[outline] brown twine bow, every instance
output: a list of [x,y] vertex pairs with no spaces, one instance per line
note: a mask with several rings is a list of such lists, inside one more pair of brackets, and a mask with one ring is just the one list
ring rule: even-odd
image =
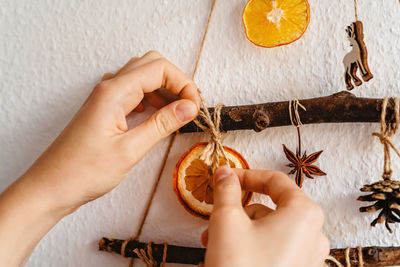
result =
[[203,151],[200,159],[204,161],[206,165],[211,167],[213,171],[214,170],[219,167],[219,158],[223,157],[225,161],[225,164],[228,164],[228,158],[225,152],[221,141],[222,135],[220,131],[220,125],[221,117],[220,115],[223,105],[219,104],[215,107],[212,119],[210,114],[206,105],[200,89],[198,91],[201,101],[201,107],[199,113],[199,117],[204,121],[205,125],[196,119],[194,121],[197,126],[210,136],[209,142]]
[[[299,106],[300,107],[305,111],[306,111],[306,108],[300,103],[298,99],[294,99],[289,101],[289,112],[290,118],[292,125],[296,126],[297,127],[301,126],[302,124],[298,110]],[[293,107],[294,112],[294,116],[293,118],[292,109],[292,105]]]
[[[362,250],[362,248],[358,246],[357,248],[358,256],[358,267],[363,267],[364,265]],[[351,267],[350,256],[350,247],[347,247],[345,250],[345,257],[346,267]],[[339,267],[344,267],[337,259],[330,255],[325,259],[334,263]],[[330,266],[327,264],[325,264],[325,266]]]
[[387,110],[388,98],[387,97],[383,99],[382,105],[380,125],[380,133],[373,133],[372,136],[377,136],[384,147],[384,170],[382,176],[383,179],[390,179],[392,174],[391,162],[390,153],[390,149],[391,147],[400,158],[400,153],[398,149],[392,143],[391,139],[398,129],[399,127],[399,100],[396,96],[394,99],[395,104],[394,106],[395,124],[386,122],[386,114]]
[[156,267],[160,266],[164,267],[166,262],[167,252],[167,247],[168,247],[167,243],[164,243],[163,258],[162,262],[159,266],[159,264],[153,257],[152,253],[152,249],[151,244],[152,246],[153,242],[149,242],[147,245],[147,249],[139,249],[137,248],[133,251],[138,257],[140,259],[145,263],[147,267]]

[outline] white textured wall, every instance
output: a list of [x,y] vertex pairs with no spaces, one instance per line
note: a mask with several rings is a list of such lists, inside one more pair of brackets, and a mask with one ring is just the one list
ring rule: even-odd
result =
[[[0,192],[17,178],[51,142],[66,124],[104,72],[115,71],[131,57],[140,55],[150,49],[157,49],[190,75],[192,72],[211,1],[201,0],[86,1],[72,0],[55,1],[47,0],[0,0],[0,119]],[[311,22],[304,36],[292,45],[271,49],[256,47],[245,39],[241,18],[245,0],[218,0],[196,79],[210,106],[222,101],[226,105],[255,103],[313,97],[335,93],[344,89],[342,57],[350,49],[343,29],[354,19],[352,1],[311,1]],[[356,124],[336,125],[304,125],[302,132],[305,147],[309,152],[324,149],[318,164],[329,176],[304,181],[304,190],[327,212],[325,230],[332,242],[332,247],[379,245],[400,245],[400,226],[393,226],[395,233],[389,234],[382,225],[370,229],[369,222],[378,214],[368,215],[357,212],[361,204],[356,201],[361,185],[380,179],[383,156],[381,144],[370,135],[379,128],[377,124]],[[161,162],[168,144],[166,139],[153,149],[132,171],[125,181],[110,194],[89,204],[63,220],[42,240],[29,261],[27,266],[127,266],[127,261],[120,256],[97,252],[97,241],[102,236],[126,238],[133,234],[152,185],[161,167]],[[359,2],[359,15],[364,24],[365,41],[369,52],[369,64],[375,78],[354,91],[357,96],[374,97],[399,95],[400,87],[400,6],[397,0],[378,1],[364,0]],[[206,226],[206,222],[188,215],[181,207],[172,191],[172,171],[179,156],[194,143],[205,138],[199,134],[179,135],[173,146],[141,239],[199,246],[199,235]],[[242,153],[253,168],[287,170],[281,144],[285,143],[293,150],[296,145],[296,130],[292,127],[282,127],[258,133],[250,131],[227,134],[224,143]],[[395,177],[400,173],[400,160],[394,157]],[[134,123],[144,119],[142,115],[129,120]],[[400,139],[394,138],[395,143],[400,147]],[[264,198],[256,197],[258,201],[266,202]]]

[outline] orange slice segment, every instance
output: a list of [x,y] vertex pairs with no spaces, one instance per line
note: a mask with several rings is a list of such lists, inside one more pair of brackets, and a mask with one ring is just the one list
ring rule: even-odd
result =
[[299,39],[304,33],[308,26],[310,18],[310,10],[308,0],[250,0],[245,6],[242,17],[245,28],[247,38],[256,45],[264,47],[274,47],[291,43]]
[[[188,212],[196,216],[206,219],[208,219],[213,209],[213,181],[212,172],[209,167],[200,158],[201,154],[208,143],[197,143],[185,153],[180,158],[174,171],[173,180],[173,185],[174,191],[180,202]],[[249,166],[245,159],[236,151],[230,148],[224,146],[224,149],[227,154],[229,165],[233,168],[249,169]],[[247,205],[251,199],[252,193],[250,192],[242,191],[242,202],[243,206]],[[225,160],[220,157],[220,165],[225,164]]]

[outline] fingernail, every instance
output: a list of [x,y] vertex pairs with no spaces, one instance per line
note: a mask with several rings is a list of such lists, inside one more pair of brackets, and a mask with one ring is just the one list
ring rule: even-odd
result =
[[214,182],[217,183],[219,181],[228,177],[232,174],[232,170],[227,166],[222,166],[215,171],[214,176]]
[[196,104],[189,100],[185,100],[187,101],[183,101],[176,106],[175,109],[175,113],[177,117],[181,122],[185,122],[189,120],[191,120],[197,115],[198,111]]

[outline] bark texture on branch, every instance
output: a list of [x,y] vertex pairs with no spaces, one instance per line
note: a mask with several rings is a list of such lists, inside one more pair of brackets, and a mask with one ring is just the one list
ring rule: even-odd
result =
[[[365,267],[372,267],[400,265],[400,247],[364,247],[362,249],[364,264]],[[168,245],[166,262],[171,263],[176,263],[197,265],[199,263],[204,261],[205,249],[201,248],[185,247],[172,245]],[[99,250],[122,255],[125,257],[133,258],[137,258],[137,254],[132,251],[137,248],[141,249],[145,249],[147,245],[146,243],[135,241],[137,240],[126,240],[103,238],[99,241]],[[162,262],[164,244],[152,244],[153,256],[157,262]],[[331,249],[330,255],[334,257],[344,265],[345,265],[345,249]],[[350,260],[352,265],[358,266],[358,253],[356,248],[350,248]],[[329,266],[336,267],[334,263],[328,262]],[[121,251],[123,246],[125,251]]]
[[[352,93],[343,91],[329,96],[299,100],[301,104],[306,107],[306,111],[299,109],[300,118],[303,124],[324,123],[359,122],[379,122],[382,103],[382,99],[365,98],[355,97]],[[227,106],[222,108],[221,113],[221,123],[220,127],[221,131],[226,131],[252,129],[258,132],[270,127],[274,127],[291,125],[288,108],[289,106],[289,101],[275,102],[261,104],[240,106]],[[180,133],[199,132],[203,131],[192,122],[179,129]],[[394,121],[393,111],[394,105],[394,101],[390,100],[388,104],[387,120]],[[210,108],[210,112],[213,113],[214,109]]]

